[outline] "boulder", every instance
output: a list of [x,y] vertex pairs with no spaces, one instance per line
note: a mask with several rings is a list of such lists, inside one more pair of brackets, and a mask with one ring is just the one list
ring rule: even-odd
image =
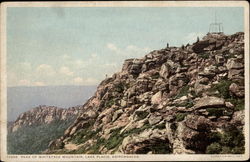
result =
[[169,76],[171,71],[170,70],[170,66],[166,63],[162,65],[159,73],[162,78],[167,79]]
[[112,118],[112,121],[114,121],[120,117],[123,113],[123,111],[124,110],[120,109],[116,111],[115,111]]
[[197,153],[204,153],[209,142],[208,140],[203,140],[206,139],[207,139],[208,135],[209,134],[203,131],[200,132],[189,128],[187,127],[183,127],[181,131],[179,133],[182,138],[180,139],[183,140],[183,143],[186,149],[190,149]]
[[185,122],[186,126],[192,129],[199,131],[206,131],[210,129],[210,121],[206,118],[204,116],[192,115],[187,115],[184,122]]
[[153,125],[160,122],[160,120],[161,122],[163,118],[161,117],[163,116],[152,115],[151,114],[148,120],[150,125]]
[[128,71],[128,70],[133,63],[133,60],[135,59],[128,59],[126,60],[125,60],[123,64],[122,71]]
[[230,92],[235,95],[239,97],[244,97],[244,87],[241,87],[236,84],[237,83],[232,83],[229,87]]
[[199,99],[194,106],[195,110],[196,109],[211,107],[216,107],[225,106],[225,100],[223,98],[213,97],[204,97],[200,99]]
[[240,69],[244,68],[243,62],[242,64],[240,61],[242,59],[232,58],[230,59],[228,59],[226,66],[228,70],[233,69]]
[[162,92],[160,91],[158,92],[152,96],[151,101],[152,104],[160,104],[162,99]]
[[225,58],[221,55],[216,55],[215,57],[216,63],[221,65],[224,64],[225,60]]
[[143,154],[156,153],[157,146],[161,145],[161,148],[166,151],[172,152],[171,147],[169,141],[166,137],[167,137],[167,133],[165,130],[161,130],[155,129],[154,130],[150,129],[146,129],[146,130],[137,135],[131,136],[126,137],[123,141],[121,146],[120,147],[121,153],[130,154]]
[[244,69],[230,69],[228,72],[228,78],[233,80],[234,79],[239,79],[237,78],[244,79],[243,77],[244,73]]
[[234,112],[233,117],[232,115],[232,120],[229,122],[237,126],[243,126],[245,123],[245,111],[243,110],[239,111]]
[[193,45],[192,50],[196,53],[200,53],[204,51],[204,47],[205,48],[209,46],[209,40],[204,40],[206,41],[200,41],[194,44],[194,47]]

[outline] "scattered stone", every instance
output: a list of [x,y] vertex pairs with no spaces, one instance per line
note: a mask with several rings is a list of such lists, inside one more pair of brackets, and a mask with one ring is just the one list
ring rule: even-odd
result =
[[160,104],[162,99],[162,92],[160,91],[158,92],[152,96],[151,103],[154,104]]
[[195,105],[194,106],[195,109],[205,108],[209,107],[213,107],[224,106],[225,104],[225,100],[223,98],[213,97],[204,97],[200,99],[199,99]]
[[235,95],[239,97],[244,97],[245,93],[244,92],[244,87],[241,87],[236,84],[237,83],[232,83],[229,87],[230,92],[231,92]]

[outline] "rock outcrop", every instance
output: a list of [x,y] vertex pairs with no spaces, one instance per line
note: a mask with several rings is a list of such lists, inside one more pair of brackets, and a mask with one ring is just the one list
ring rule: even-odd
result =
[[[230,153],[236,153],[242,150],[242,143],[235,143],[229,146],[226,142],[222,142],[231,128],[241,133],[244,126],[244,33],[237,33],[229,36],[222,34],[208,34],[202,40],[190,45],[184,46],[183,48],[173,47],[153,51],[142,58],[138,59],[129,59],[125,61],[121,72],[116,73],[111,77],[106,79],[100,83],[94,96],[85,103],[84,108],[85,112],[80,113],[78,117],[72,125],[67,129],[62,137],[52,142],[51,143],[46,153],[132,153],[160,154],[169,153],[180,154],[184,153],[188,154],[197,153],[213,153],[214,146],[220,146],[216,151],[219,153],[229,153],[229,150],[234,150]],[[80,146],[72,150],[66,149],[73,143]],[[237,137],[232,136],[232,140]]]
[[70,118],[78,117],[77,116],[78,114],[83,111],[81,106],[72,107],[67,109],[60,108],[53,106],[49,106],[41,105],[43,106],[39,106],[32,109],[19,115],[15,122],[14,122],[9,126],[12,132],[14,132],[18,130],[20,128],[24,126],[39,125],[44,124],[48,124],[56,120],[67,120]]

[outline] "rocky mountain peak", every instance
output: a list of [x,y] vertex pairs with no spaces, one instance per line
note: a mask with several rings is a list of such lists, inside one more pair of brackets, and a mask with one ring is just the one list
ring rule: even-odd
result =
[[[244,151],[244,136],[242,135],[242,131],[244,124],[244,33],[240,32],[232,35],[216,34],[208,34],[203,38],[193,44],[180,47],[169,47],[159,50],[155,50],[141,58],[138,58],[125,60],[121,71],[106,79],[100,83],[94,96],[85,103],[84,107],[85,111],[81,113],[72,125],[67,129],[62,137],[50,143],[49,148],[46,153],[144,153],[148,154],[155,153],[173,153],[177,154],[186,153],[238,153]],[[229,137],[234,141],[243,141],[243,142],[236,142],[232,145],[224,141]]]

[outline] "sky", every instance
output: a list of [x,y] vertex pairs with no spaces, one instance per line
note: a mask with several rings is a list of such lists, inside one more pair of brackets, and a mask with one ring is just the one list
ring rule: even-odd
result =
[[35,7],[31,8],[23,7],[7,7],[7,84],[9,87],[18,86],[40,86],[73,85],[97,85],[101,80],[105,79],[106,73],[109,77],[114,73],[120,71],[124,60],[130,58],[139,58],[154,50],[165,48],[167,43],[171,46],[180,46],[184,44],[196,42],[197,36],[201,37],[208,33],[210,23],[214,22],[214,14],[217,13],[217,20],[223,23],[225,34],[232,34],[240,31],[244,31],[243,8],[239,7],[211,8],[207,7],[170,7],[144,8],[114,7],[110,8],[106,7],[85,7],[63,8]]

